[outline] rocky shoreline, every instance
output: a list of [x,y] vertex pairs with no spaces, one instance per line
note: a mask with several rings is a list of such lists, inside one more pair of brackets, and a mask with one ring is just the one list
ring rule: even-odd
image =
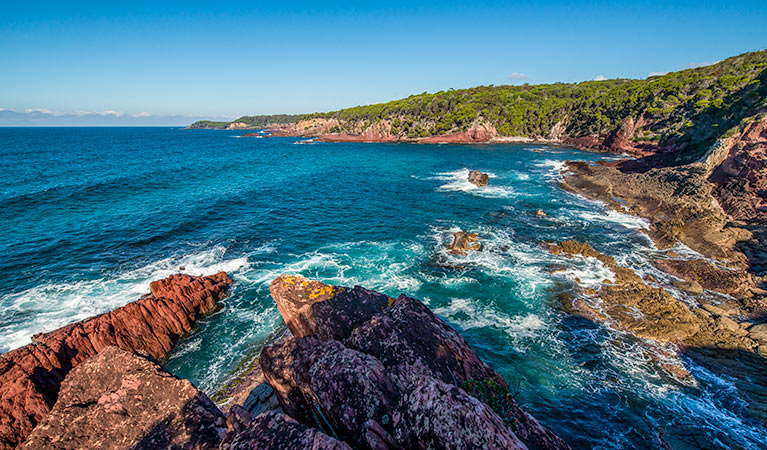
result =
[[502,377],[479,359],[462,337],[418,301],[401,294],[397,299],[359,287],[333,286],[294,275],[282,275],[272,283],[270,291],[289,331],[265,347],[231,390],[223,411],[190,383],[167,372],[159,361],[179,338],[191,331],[194,321],[214,311],[232,282],[224,272],[208,277],[177,275],[151,283],[152,294],[111,312],[36,337],[32,344],[2,355],[0,403],[1,448],[110,449],[217,449],[321,448],[326,449],[467,448],[568,449],[568,445],[517,405]]
[[110,312],[66,326],[48,333],[35,335],[31,344],[0,355],[0,449],[11,449],[19,445],[48,414],[56,403],[62,383],[73,369],[107,347],[115,346],[127,351],[139,353],[161,360],[179,339],[191,331],[195,321],[215,311],[232,282],[228,275],[222,272],[208,277],[196,277],[180,274],[150,283],[151,294]]

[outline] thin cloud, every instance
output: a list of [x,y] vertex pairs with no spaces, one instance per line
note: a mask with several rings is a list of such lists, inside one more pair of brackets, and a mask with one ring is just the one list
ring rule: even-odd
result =
[[70,112],[63,112],[42,108],[29,108],[20,112],[10,109],[0,107],[0,126],[185,126],[203,118],[214,120],[232,120],[232,118],[216,117],[202,117],[194,115],[156,115],[145,112],[129,113],[114,110],[94,111],[77,110]]
[[701,63],[695,62],[691,62],[687,64],[686,68],[690,69],[702,67],[712,65],[717,63],[720,61],[717,61],[713,62],[699,62]]
[[650,72],[647,74],[647,78],[656,76],[660,76],[668,74],[670,72]]
[[516,72],[514,72],[507,77],[514,80],[524,80],[529,78],[527,74]]
[[608,79],[603,75],[598,75],[592,80],[595,81],[604,81]]

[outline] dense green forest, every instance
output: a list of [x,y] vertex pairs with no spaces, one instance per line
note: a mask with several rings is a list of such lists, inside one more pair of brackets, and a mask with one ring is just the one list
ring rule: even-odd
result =
[[342,131],[352,131],[384,119],[391,121],[393,134],[411,138],[442,134],[466,129],[480,118],[493,124],[502,136],[548,136],[555,124],[561,121],[567,135],[576,137],[592,134],[604,136],[619,127],[627,117],[643,118],[644,123],[633,139],[640,141],[651,141],[659,144],[702,148],[711,144],[743,119],[766,107],[767,85],[767,51],[759,51],[732,57],[712,65],[636,80],[617,79],[613,80],[514,86],[487,86],[422,94],[386,103],[355,107],[332,112],[311,114],[305,118],[334,118],[340,120]]
[[210,121],[206,120],[198,121],[190,125],[189,128],[206,128],[223,129],[233,123],[243,123],[250,127],[257,128],[265,127],[270,124],[277,124],[292,123],[304,116],[300,115],[278,114],[276,115],[267,115],[243,116],[231,122]]

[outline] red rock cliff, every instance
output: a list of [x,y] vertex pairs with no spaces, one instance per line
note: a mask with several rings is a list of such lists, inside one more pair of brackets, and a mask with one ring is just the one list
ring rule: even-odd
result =
[[0,450],[15,448],[49,412],[57,399],[62,380],[75,366],[109,346],[115,346],[131,352],[145,353],[159,359],[165,356],[179,338],[191,330],[194,321],[214,311],[232,282],[225,272],[206,277],[196,277],[179,274],[151,283],[151,294],[110,312],[68,325],[48,333],[35,335],[31,344],[0,356]]

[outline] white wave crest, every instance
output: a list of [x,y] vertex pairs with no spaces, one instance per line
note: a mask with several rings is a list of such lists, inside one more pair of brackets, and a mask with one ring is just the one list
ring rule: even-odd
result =
[[[494,198],[508,198],[514,195],[514,191],[511,187],[505,186],[496,186],[491,182],[486,186],[480,187],[468,181],[469,168],[465,168],[455,171],[438,173],[433,179],[439,180],[448,182],[437,188],[438,191],[454,191],[463,192],[478,196]],[[496,174],[488,173],[490,179],[497,178]]]
[[183,272],[194,275],[208,275],[223,271],[236,276],[248,267],[249,263],[246,257],[231,259],[225,259],[226,248],[218,246],[211,249],[177,258],[168,258],[154,262],[142,267],[122,273],[109,274],[101,278],[56,284],[45,284],[17,293],[8,294],[0,297],[0,306],[5,314],[18,314],[26,319],[0,327],[0,349],[8,350],[28,344],[32,335],[41,332],[48,332],[70,323],[103,313],[139,299],[141,295],[148,293],[150,282],[180,272],[180,267],[184,267]]
[[638,216],[623,213],[610,209],[606,209],[602,212],[582,211],[577,214],[583,219],[588,222],[594,222],[599,221],[617,224],[632,229],[642,229],[649,230],[650,226],[650,222],[646,219]]
[[452,298],[449,305],[435,308],[433,312],[446,318],[451,322],[456,324],[465,330],[477,328],[493,327],[502,329],[510,336],[515,339],[521,339],[534,337],[542,330],[546,328],[546,324],[538,315],[530,313],[525,315],[509,316],[491,306],[483,305],[474,299]]

